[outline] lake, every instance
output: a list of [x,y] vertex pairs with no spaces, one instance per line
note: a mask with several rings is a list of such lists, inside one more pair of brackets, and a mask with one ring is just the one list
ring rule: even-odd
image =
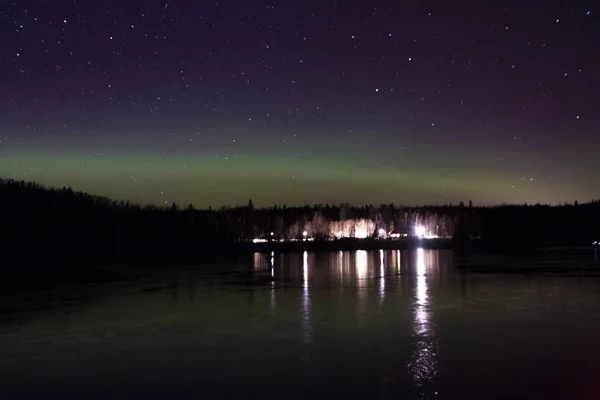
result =
[[[452,251],[420,250],[404,251],[363,251],[324,253],[256,254],[245,262],[197,267],[148,267],[136,269],[130,277],[111,281],[12,291],[0,294],[0,397],[9,399],[39,397],[84,399],[209,397],[312,398],[490,399],[524,398],[600,399],[600,280],[593,274],[542,274],[480,273],[457,269]],[[576,265],[582,260],[558,252],[549,258]]]

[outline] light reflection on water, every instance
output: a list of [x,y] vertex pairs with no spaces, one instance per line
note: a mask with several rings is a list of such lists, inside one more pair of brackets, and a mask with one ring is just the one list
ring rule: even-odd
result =
[[368,282],[367,281],[369,269],[368,262],[368,252],[364,250],[357,250],[356,253],[356,267],[357,283],[359,287],[367,286]]
[[310,308],[310,303],[309,280],[308,252],[307,254],[306,250],[303,254],[303,294],[302,299],[303,311],[304,333],[305,331],[304,341],[308,344],[311,340],[311,333]]
[[435,335],[433,327],[431,308],[428,292],[428,281],[427,283],[428,268],[432,267],[431,260],[431,252],[427,252],[419,248],[416,255],[416,271],[415,269],[416,281],[414,308],[413,314],[414,316],[413,326],[417,347],[409,364],[409,368],[413,375],[415,382],[418,386],[430,385],[434,383],[434,379],[437,373],[437,366],[436,353],[437,349]]
[[[364,251],[284,254],[274,253],[256,254],[243,265],[163,269],[134,280],[73,287],[6,299],[0,305],[0,388],[27,378],[28,382],[74,381],[86,391],[100,375],[117,386],[127,378],[141,387],[163,384],[170,387],[211,388],[230,398],[242,393],[259,393],[266,398],[280,398],[282,392],[271,389],[296,387],[288,397],[309,398],[333,397],[392,398],[439,398],[510,398],[511,393],[522,393],[517,380],[525,376],[527,382],[549,382],[587,391],[600,375],[600,349],[596,346],[600,323],[600,280],[556,277],[477,275],[462,274],[453,269],[451,252],[421,250],[407,251]],[[526,398],[550,398],[538,394],[540,383]],[[572,394],[562,398],[580,398]]]
[[369,265],[368,252],[364,250],[357,250],[355,257],[356,263],[355,263],[358,300],[357,310],[359,318],[364,319],[367,313],[367,300],[369,288],[369,271],[370,273]]
[[384,254],[383,250],[379,250],[380,266],[380,296],[381,302],[383,302],[385,297],[385,280],[386,278],[384,260]]
[[[438,371],[438,364],[436,359],[437,349],[437,342],[434,329],[431,298],[428,293],[428,276],[438,271],[438,260],[436,251],[429,251],[418,248],[416,252],[414,267],[405,279],[414,282],[414,299],[412,303],[412,327],[415,346],[412,357],[407,363],[407,367],[414,380],[415,385],[427,391],[433,384]],[[378,282],[379,301],[382,306],[386,296],[386,281],[393,278],[398,283],[401,278],[401,251],[387,251],[380,250],[376,253],[372,253],[362,250],[357,250],[354,254],[341,252],[329,259],[330,264],[327,272],[329,279],[338,280],[341,285],[355,286],[358,306],[358,315],[363,318],[368,312],[368,304],[369,293],[374,282]],[[302,302],[304,339],[306,343],[310,343],[312,339],[311,312],[311,297],[309,273],[312,269],[323,268],[314,264],[314,256],[309,260],[309,253],[305,251],[302,255]],[[260,271],[264,263],[261,259],[261,255],[256,253],[254,271]],[[354,269],[356,278],[352,281],[345,281],[344,273]],[[272,297],[277,292],[272,289]],[[392,289],[399,290],[397,285]],[[271,260],[275,255],[271,254]]]

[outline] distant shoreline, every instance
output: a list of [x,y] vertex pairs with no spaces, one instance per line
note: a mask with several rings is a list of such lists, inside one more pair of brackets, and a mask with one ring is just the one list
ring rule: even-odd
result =
[[427,239],[409,238],[393,240],[383,240],[372,238],[361,239],[349,238],[326,241],[275,241],[255,243],[248,242],[200,241],[193,243],[188,243],[178,246],[162,246],[152,242],[138,242],[131,246],[109,248],[73,249],[69,252],[53,252],[46,248],[41,247],[29,252],[14,254],[3,258],[0,271],[14,270],[33,271],[47,268],[63,270],[84,267],[108,265],[125,266],[167,264],[196,264],[200,265],[217,261],[236,261],[256,253],[293,253],[312,252],[316,253],[342,251],[412,250],[420,248],[431,250],[451,250],[458,254],[510,254],[537,251],[594,249],[582,244],[573,244],[532,246],[525,243],[518,245],[511,243],[496,243],[492,245],[488,242],[477,239],[458,241],[451,239]]
[[306,241],[280,242],[276,241],[257,243],[244,243],[240,244],[241,250],[256,252],[304,252],[302,251],[315,252],[344,251],[371,250],[404,250],[420,248],[429,249],[452,249],[456,247],[451,239],[416,239],[387,240],[369,239],[343,239],[327,241]]
[[600,202],[555,206],[531,205],[474,206],[471,202],[466,205],[399,206],[392,204],[353,206],[346,204],[256,208],[250,199],[247,205],[204,210],[172,204],[168,207],[142,206],[75,191],[70,188],[47,188],[33,182],[0,180],[0,196],[5,204],[0,210],[2,226],[0,233],[0,270],[19,269],[28,273],[35,270],[67,270],[108,265],[196,264],[243,261],[254,252],[317,252],[365,250],[450,249],[460,256],[472,253],[522,254],[541,247],[587,246],[600,239],[600,225],[594,223],[600,216]]

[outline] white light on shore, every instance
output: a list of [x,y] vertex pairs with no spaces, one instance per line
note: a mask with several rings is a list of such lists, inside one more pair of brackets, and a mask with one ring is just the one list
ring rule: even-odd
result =
[[420,239],[424,237],[426,233],[425,227],[420,225],[415,227],[415,235]]
[[367,230],[364,228],[355,228],[354,238],[364,239],[368,237],[369,236]]

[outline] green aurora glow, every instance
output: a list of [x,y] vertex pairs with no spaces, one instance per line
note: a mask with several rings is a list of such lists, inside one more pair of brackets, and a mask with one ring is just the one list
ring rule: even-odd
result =
[[420,163],[406,159],[403,166],[398,167],[398,163],[370,162],[374,156],[352,157],[251,157],[161,156],[155,154],[107,156],[86,156],[73,152],[50,155],[30,152],[22,155],[0,158],[0,170],[4,177],[34,181],[57,187],[70,186],[74,189],[122,200],[160,205],[174,202],[184,205],[191,203],[198,207],[246,204],[251,197],[257,206],[277,204],[299,205],[317,203],[332,203],[348,202],[352,204],[384,203],[407,204],[443,204],[472,200],[479,204],[494,204],[508,202],[552,203],[555,198],[570,200],[568,191],[551,190],[542,185],[534,186],[532,182],[515,185],[515,179],[499,172],[482,169],[468,171],[460,166],[442,168],[438,165]]

